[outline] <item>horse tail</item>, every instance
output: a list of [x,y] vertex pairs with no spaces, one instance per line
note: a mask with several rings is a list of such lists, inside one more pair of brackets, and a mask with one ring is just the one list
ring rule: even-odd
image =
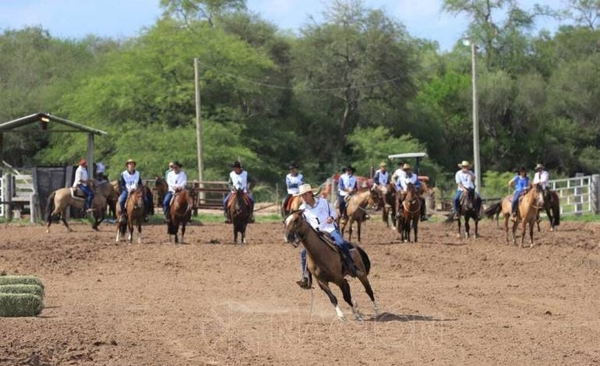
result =
[[489,207],[484,211],[484,215],[488,218],[490,219],[494,217],[493,216],[498,214],[501,212],[502,208],[501,203],[503,202],[497,202]]
[[355,246],[361,257],[362,261],[364,265],[365,270],[365,274],[368,275],[370,271],[371,265],[370,259],[369,258],[365,251],[360,247],[359,246]]
[[51,219],[51,215],[55,208],[54,199],[55,199],[56,191],[53,191],[49,196],[47,200],[46,209],[45,207],[46,217],[46,222],[49,222]]
[[554,225],[556,226],[560,225],[560,203],[558,195],[554,194],[554,198],[556,199],[556,204],[551,207],[553,215],[554,221]]

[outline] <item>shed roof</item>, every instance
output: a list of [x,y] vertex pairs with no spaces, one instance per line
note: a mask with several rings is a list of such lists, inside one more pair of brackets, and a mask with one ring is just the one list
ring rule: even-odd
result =
[[32,114],[32,115],[21,117],[17,119],[0,124],[0,133],[4,132],[8,132],[12,130],[32,123],[40,122],[55,122],[75,129],[71,132],[85,132],[97,135],[107,135],[107,132],[86,126],[77,123],[66,119],[45,113],[40,113]]

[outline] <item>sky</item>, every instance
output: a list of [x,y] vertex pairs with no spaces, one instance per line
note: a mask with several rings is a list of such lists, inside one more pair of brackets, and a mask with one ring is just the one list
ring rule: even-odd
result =
[[[49,31],[53,37],[78,39],[90,34],[105,37],[122,38],[135,37],[146,27],[151,27],[160,16],[159,0],[0,0],[0,31],[38,25]],[[450,15],[441,11],[442,0],[366,0],[365,5],[371,8],[384,9],[389,16],[403,23],[411,36],[437,41],[442,50],[450,50],[461,38],[467,29],[469,21],[466,17]],[[327,0],[247,0],[248,10],[261,14],[262,18],[273,22],[281,29],[294,31],[309,23],[311,14],[317,21],[322,20],[322,13],[326,8]],[[527,10],[535,3],[543,3],[554,8],[564,7],[565,0],[520,0],[519,3]],[[539,27],[551,30],[556,29],[556,23],[542,20]]]

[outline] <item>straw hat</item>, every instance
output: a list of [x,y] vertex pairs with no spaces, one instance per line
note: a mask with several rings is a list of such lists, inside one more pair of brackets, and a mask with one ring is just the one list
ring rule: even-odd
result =
[[135,161],[136,160],[130,159],[129,158],[126,162],[126,166],[131,163],[135,165],[137,165]]
[[459,165],[458,163],[458,167],[462,168],[465,167],[470,168],[471,166],[471,164],[467,161],[466,160],[462,161]]
[[412,170],[412,168],[409,164],[405,163],[402,167],[403,170]]
[[535,166],[534,170],[536,170],[536,171],[540,169],[544,169],[544,166],[540,163],[539,163]]
[[386,162],[382,161],[380,164],[380,167],[384,167],[383,168],[387,167],[387,166]]
[[300,196],[308,192],[313,193],[312,188],[310,184],[304,184],[299,187],[299,191],[297,195],[298,196]]

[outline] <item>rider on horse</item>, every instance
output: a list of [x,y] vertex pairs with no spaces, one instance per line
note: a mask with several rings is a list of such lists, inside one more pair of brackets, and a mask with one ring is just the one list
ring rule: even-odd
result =
[[412,172],[412,167],[408,164],[404,164],[402,168],[405,174],[404,178],[397,180],[396,185],[396,191],[400,193],[403,198],[407,190],[408,184],[411,183],[415,188],[421,202],[421,221],[427,221],[425,202],[423,197],[421,197],[421,193],[422,185],[417,175]]
[[346,172],[339,177],[338,190],[338,203],[340,212],[342,217],[342,221],[346,221],[348,218],[346,210],[347,205],[346,202],[346,198],[357,192],[357,179],[354,175],[355,169],[351,166],[346,167]]
[[135,170],[136,163],[133,159],[129,159],[126,163],[126,169],[121,173],[120,182],[121,193],[119,198],[119,202],[121,215],[121,221],[126,222],[126,214],[125,216],[126,206],[125,208],[126,203],[129,193],[133,192],[143,185],[140,172]]
[[228,209],[227,205],[230,198],[233,192],[238,189],[242,189],[245,194],[246,194],[250,201],[250,215],[248,220],[249,224],[254,222],[253,209],[254,211],[254,200],[251,194],[250,190],[250,186],[254,184],[254,181],[248,173],[247,171],[243,170],[240,161],[235,161],[232,165],[232,171],[230,172],[229,179],[228,183],[230,188],[230,192],[226,196],[223,201],[224,213],[226,219],[225,222],[227,223],[231,223],[228,213]]
[[168,168],[165,172],[165,176],[164,174],[165,180],[166,181],[167,181],[169,173],[173,171],[174,166],[174,162],[172,161],[168,163]]
[[[474,173],[470,170],[471,166],[468,161],[462,161],[462,163],[457,165],[462,169],[456,172],[455,176],[455,180],[457,184],[457,191],[454,200],[454,220],[458,219],[460,214],[459,208],[461,195],[469,189],[475,189],[475,183],[476,177]],[[479,215],[481,204],[481,198],[477,192],[475,192],[476,196],[476,202],[473,204],[479,218]]]
[[385,162],[381,162],[380,165],[380,169],[378,169],[375,173],[373,177],[373,182],[375,186],[379,185],[386,186],[390,183],[390,176],[388,171],[387,173],[387,165]]
[[534,176],[533,183],[534,185],[538,183],[543,190],[544,192],[544,196],[545,200],[549,191],[549,174],[541,163],[538,163],[534,169],[536,172]]
[[88,185],[89,180],[87,168],[87,162],[85,159],[81,159],[78,164],[78,168],[76,169],[74,182],[73,185],[74,188],[79,189],[85,194],[86,198],[86,204],[83,208],[88,212],[92,212],[92,201],[94,196],[94,192],[92,190]]
[[287,174],[286,179],[287,192],[288,194],[285,199],[283,205],[285,212],[290,201],[293,196],[298,194],[299,188],[304,182],[304,178],[302,174],[298,173],[298,166],[293,162],[289,167],[289,174]]
[[[304,184],[299,187],[298,195],[302,198],[303,202],[299,209],[304,210],[304,215],[308,223],[317,231],[329,233],[342,254],[343,259],[353,277],[362,275],[353,260],[348,247],[348,243],[344,240],[335,223],[337,214],[329,202],[324,198],[315,197],[310,184]],[[302,279],[296,283],[302,288],[310,288],[306,266],[306,249],[301,250]]]
[[173,169],[167,173],[166,180],[168,187],[168,191],[165,195],[163,202],[164,221],[169,223],[169,215],[171,200],[174,194],[186,188],[187,180],[187,176],[185,172],[181,170],[182,164],[176,161],[174,162],[170,162],[169,166]]
[[402,162],[399,162],[397,166],[398,166],[397,170],[392,174],[391,179],[390,181],[395,184],[397,184],[399,180],[403,179],[405,177],[405,173],[403,169],[403,167],[405,163],[401,161]]
[[105,174],[105,168],[106,168],[104,164],[100,162],[99,162],[97,163],[96,164],[96,180],[100,183],[108,182],[108,178]]
[[521,167],[518,171],[518,175],[512,178],[508,183],[509,187],[513,187],[515,190],[513,194],[512,204],[511,209],[511,220],[516,222],[517,216],[517,211],[519,199],[522,193],[526,191],[529,186],[529,178],[527,175],[527,171],[525,167]]

